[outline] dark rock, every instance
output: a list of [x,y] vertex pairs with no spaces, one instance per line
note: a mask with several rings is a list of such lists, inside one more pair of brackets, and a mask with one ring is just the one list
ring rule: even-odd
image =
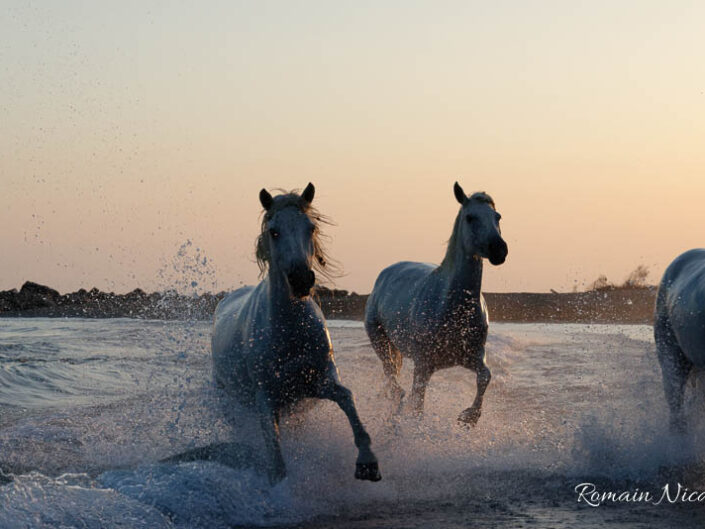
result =
[[42,307],[50,307],[56,305],[60,295],[57,291],[46,286],[29,281],[27,281],[22,286],[17,296],[18,305],[20,310],[24,310]]
[[3,312],[18,310],[19,307],[17,297],[19,292],[15,289],[4,291],[0,292],[0,313]]

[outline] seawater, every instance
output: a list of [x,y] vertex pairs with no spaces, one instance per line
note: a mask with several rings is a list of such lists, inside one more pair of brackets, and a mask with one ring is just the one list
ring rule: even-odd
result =
[[[371,435],[384,480],[374,484],[353,479],[356,451],[345,415],[331,402],[321,402],[305,413],[282,419],[282,446],[289,476],[273,488],[254,468],[234,469],[214,462],[158,463],[162,459],[196,447],[221,442],[236,442],[258,454],[262,448],[256,417],[224,402],[212,384],[209,350],[210,324],[204,322],[56,319],[0,319],[0,470],[0,529],[36,527],[136,528],[317,527],[702,527],[703,503],[606,502],[597,508],[578,500],[577,485],[591,482],[598,491],[659,491],[668,483],[705,491],[702,401],[697,381],[686,393],[691,432],[683,437],[671,436],[650,326],[531,324],[491,324],[486,354],[493,376],[477,428],[457,424],[456,416],[471,403],[475,392],[475,374],[459,368],[435,373],[427,393],[424,419],[396,416],[385,398],[383,371],[359,322],[329,321],[342,382],[354,392],[361,417]],[[411,386],[412,363],[405,360],[401,380],[406,390]],[[235,423],[223,419],[226,412],[238,417]]]

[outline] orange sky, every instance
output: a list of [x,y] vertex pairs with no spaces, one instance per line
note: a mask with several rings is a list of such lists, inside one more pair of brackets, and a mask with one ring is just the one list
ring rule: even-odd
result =
[[487,291],[542,291],[581,288],[601,274],[619,282],[640,263],[652,268],[652,283],[677,253],[704,244],[705,35],[705,4],[698,2],[333,2],[224,2],[207,10],[197,3],[129,2],[107,6],[80,2],[44,3],[4,2],[0,24],[6,45],[0,53],[0,224],[0,289],[17,288],[27,279],[50,284],[63,292],[91,286],[118,291],[165,288],[220,290],[257,280],[252,249],[258,225],[260,188],[317,186],[317,207],[333,218],[331,252],[347,270],[336,286],[367,293],[380,269],[401,259],[440,262],[457,208],[451,189],[456,178],[469,191],[485,190],[495,197],[510,255],[503,267],[485,267]]

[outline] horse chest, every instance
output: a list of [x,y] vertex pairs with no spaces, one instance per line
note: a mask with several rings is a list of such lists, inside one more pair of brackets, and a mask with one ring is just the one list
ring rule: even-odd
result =
[[330,358],[330,348],[326,342],[313,342],[295,339],[274,345],[276,351],[274,363],[274,368],[287,372],[295,373],[299,371],[311,370],[324,371]]
[[412,344],[408,356],[432,364],[438,368],[473,364],[483,354],[488,328],[486,316],[479,306],[446,313],[431,321],[427,321],[423,328],[412,333]]
[[273,333],[260,350],[261,354],[254,359],[251,366],[255,380],[266,387],[268,392],[276,401],[289,402],[311,396],[325,379],[326,371],[331,360],[331,346],[324,329],[320,332],[293,332]]

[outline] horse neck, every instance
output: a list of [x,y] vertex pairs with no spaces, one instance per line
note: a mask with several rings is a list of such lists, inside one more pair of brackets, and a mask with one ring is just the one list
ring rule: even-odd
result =
[[481,291],[483,266],[482,258],[467,254],[463,249],[459,237],[451,237],[446,255],[438,269],[439,273],[446,283],[446,299],[449,304],[454,306],[461,305],[474,301],[479,301]]
[[286,278],[284,273],[274,265],[270,263],[267,275],[268,289],[268,295],[274,306],[280,306],[290,304],[291,300],[289,293],[289,289]]
[[303,306],[302,301],[291,297],[287,280],[285,274],[275,266],[270,263],[269,269],[266,280],[267,282],[267,294],[270,301],[270,309],[281,314],[289,314],[293,317],[300,314]]

